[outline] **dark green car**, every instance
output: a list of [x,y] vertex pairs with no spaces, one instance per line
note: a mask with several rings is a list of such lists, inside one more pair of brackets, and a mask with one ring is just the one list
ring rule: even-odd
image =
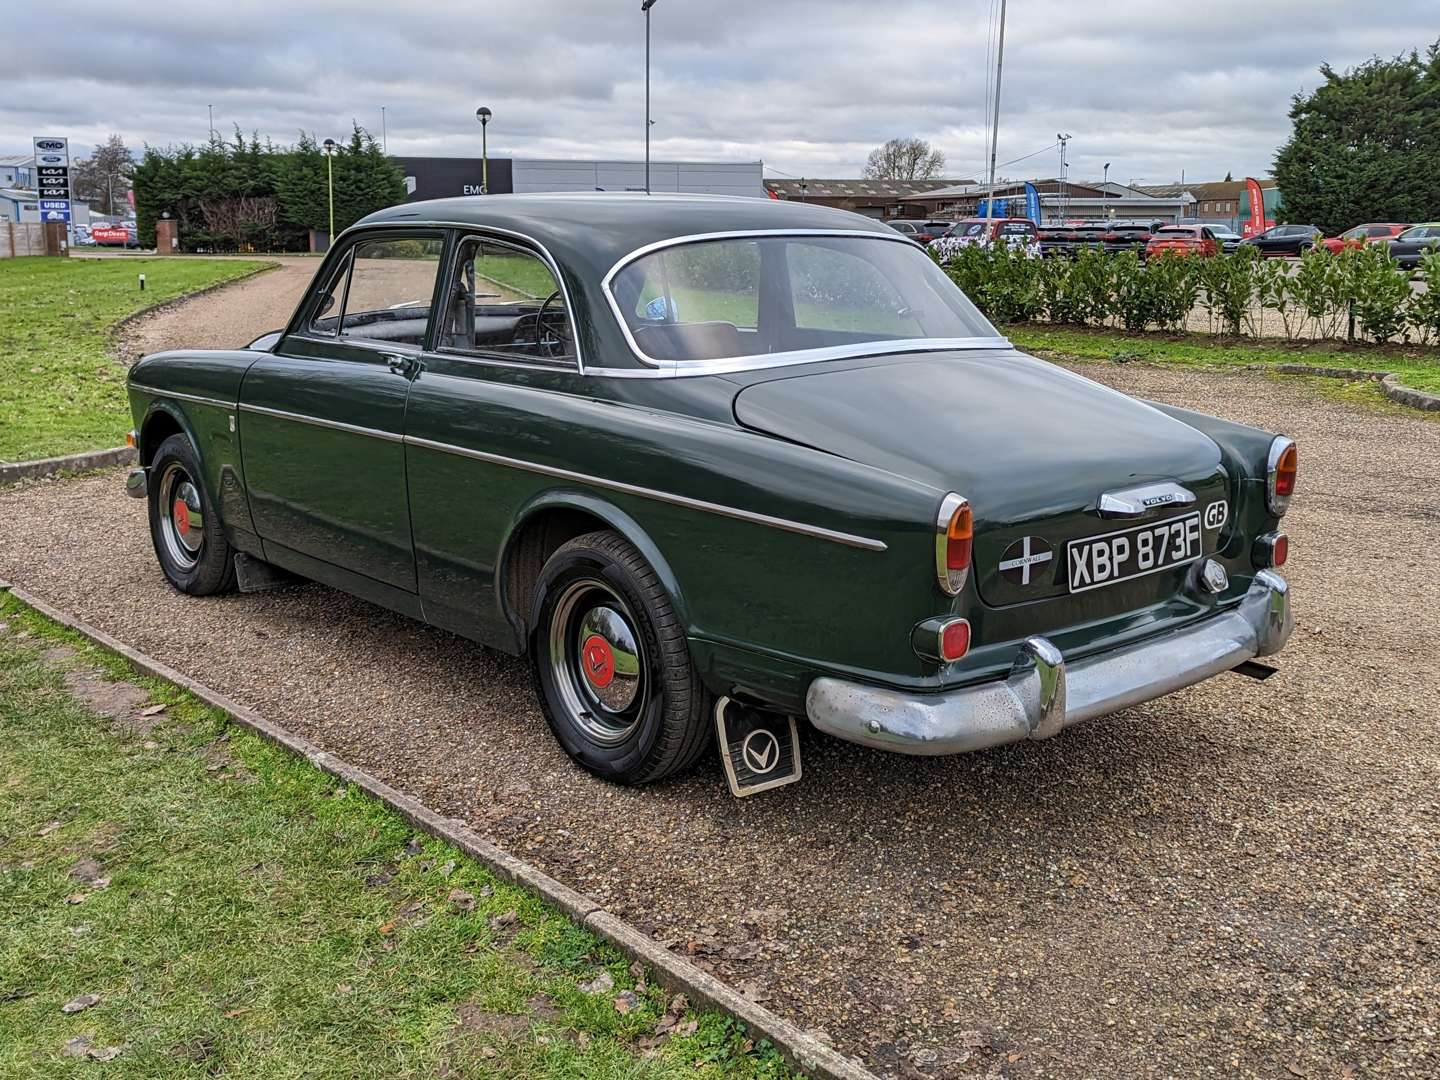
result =
[[593,773],[628,784],[655,780],[691,765],[717,733],[731,788],[744,794],[799,778],[798,716],[834,736],[901,753],[945,754],[1052,735],[1069,724],[1144,701],[1232,668],[1260,676],[1291,630],[1280,524],[1296,480],[1291,440],[1186,410],[1138,401],[1015,350],[920,249],[882,224],[831,209],[759,199],[598,194],[482,197],[405,205],[374,214],[340,236],[288,326],[241,350],[164,352],[139,362],[128,380],[141,463],[128,485],[147,500],[155,550],[168,581],[191,595],[262,585],[287,570],[528,659],[542,708],[564,749]]

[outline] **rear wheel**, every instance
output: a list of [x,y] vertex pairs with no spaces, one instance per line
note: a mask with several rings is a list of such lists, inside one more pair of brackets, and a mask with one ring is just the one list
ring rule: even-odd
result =
[[709,744],[708,698],[690,659],[683,629],[662,583],[640,553],[618,533],[601,530],[564,543],[547,561],[537,582],[529,647],[532,674],[540,703],[555,736],[575,761],[605,779],[629,785],[654,781],[689,767]]
[[149,468],[148,493],[149,522],[153,545],[165,576],[178,590],[193,595],[209,595],[230,590],[234,585],[233,552],[225,538],[218,515],[203,488],[199,459],[187,437],[180,433],[167,438],[157,450]]

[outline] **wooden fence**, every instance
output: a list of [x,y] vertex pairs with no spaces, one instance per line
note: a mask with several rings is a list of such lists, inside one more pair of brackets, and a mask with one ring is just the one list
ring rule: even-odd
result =
[[0,258],[5,258],[18,256],[45,255],[44,224],[37,222],[22,222],[0,221]]

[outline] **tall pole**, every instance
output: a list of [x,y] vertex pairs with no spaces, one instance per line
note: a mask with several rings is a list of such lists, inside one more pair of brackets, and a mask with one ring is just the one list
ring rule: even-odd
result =
[[388,153],[388,137],[386,119],[386,106],[382,106],[382,152]]
[[651,189],[650,180],[650,69],[651,43],[650,10],[658,0],[642,0],[642,11],[645,16],[645,164],[644,187],[645,191],[648,195]]
[[213,141],[215,133],[213,123],[213,104],[207,106],[208,113],[209,135],[209,140]]
[[476,110],[476,117],[482,126],[482,175],[481,194],[488,195],[488,123],[492,116],[492,111],[487,107],[482,106]]
[[989,244],[995,190],[1001,81],[1006,13],[1006,0],[1001,0],[997,55],[991,147],[989,164],[984,237],[983,243]]
[[333,190],[333,154],[328,154],[327,159],[327,184],[329,236],[327,242],[327,251],[334,239],[334,213]]

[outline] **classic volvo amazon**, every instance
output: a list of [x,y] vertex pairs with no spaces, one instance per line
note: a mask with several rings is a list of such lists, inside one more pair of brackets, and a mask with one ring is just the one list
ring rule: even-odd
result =
[[541,707],[561,745],[583,767],[619,783],[654,781],[691,765],[716,735],[731,790],[744,795],[800,777],[796,717],[842,739],[906,754],[947,754],[1037,738],[1232,669],[1262,678],[1292,629],[1280,525],[1296,481],[1296,449],[1290,439],[1186,410],[1136,400],[1015,350],[918,247],[879,223],[827,208],[742,198],[591,194],[481,197],[404,205],[371,215],[340,236],[288,325],[240,350],[164,352],[139,362],[128,378],[140,463],[127,485],[147,502],[155,552],[170,584],[196,596],[262,586],[284,571],[324,583],[528,660]]

